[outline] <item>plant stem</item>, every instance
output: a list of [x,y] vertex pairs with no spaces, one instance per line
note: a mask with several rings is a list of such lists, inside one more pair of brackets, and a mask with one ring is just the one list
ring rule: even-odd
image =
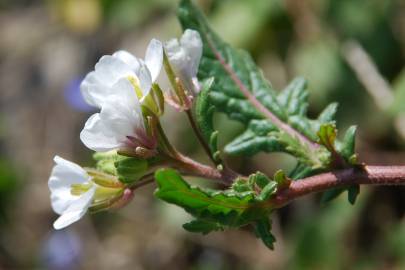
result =
[[279,208],[300,197],[314,193],[322,192],[333,188],[344,187],[356,184],[371,185],[405,185],[405,166],[366,166],[362,169],[356,168],[352,168],[341,170],[324,173],[294,181],[291,184],[288,188],[281,190],[274,198],[265,203],[273,204],[275,208]]
[[190,109],[185,111],[191,126],[195,134],[206,153],[210,159],[214,164],[218,165],[218,163],[213,157],[213,155],[210,148],[203,137],[201,133],[194,120],[194,118],[192,114],[192,112]]
[[178,168],[181,172],[187,175],[194,176],[202,177],[208,179],[217,180],[224,184],[224,185],[229,186],[234,182],[232,181],[240,175],[231,170],[226,167],[221,170],[202,164],[188,157],[178,153],[175,159],[172,159],[172,163],[174,167]]
[[154,182],[154,178],[153,173],[149,178],[149,176],[143,180],[141,180],[138,182],[130,186],[131,191],[132,190],[135,190],[141,187],[149,184]]

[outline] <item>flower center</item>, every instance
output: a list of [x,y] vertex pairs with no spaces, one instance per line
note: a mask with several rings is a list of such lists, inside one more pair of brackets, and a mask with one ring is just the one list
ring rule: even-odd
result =
[[[96,184],[96,189],[95,194],[93,199],[96,203],[96,201],[101,201],[115,197],[116,194],[122,190],[122,188],[117,188],[100,186]],[[95,185],[92,181],[88,183],[78,184],[73,184],[71,185],[71,189],[70,191],[72,195],[76,196],[80,196],[89,191],[92,186]]]

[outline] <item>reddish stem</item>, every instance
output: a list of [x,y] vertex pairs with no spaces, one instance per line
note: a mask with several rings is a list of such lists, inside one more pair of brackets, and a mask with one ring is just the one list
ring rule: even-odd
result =
[[178,153],[175,159],[172,159],[172,164],[183,173],[187,175],[202,177],[208,179],[217,180],[227,186],[230,186],[233,182],[239,175],[226,167],[221,170],[202,164],[186,156],[182,155]]
[[278,208],[283,206],[295,199],[307,195],[314,193],[326,191],[333,188],[344,187],[356,184],[373,185],[405,185],[405,166],[365,166],[363,169],[353,168],[329,172],[301,179],[302,180],[293,181],[288,188],[280,191],[275,198],[271,199],[268,203],[275,205]]

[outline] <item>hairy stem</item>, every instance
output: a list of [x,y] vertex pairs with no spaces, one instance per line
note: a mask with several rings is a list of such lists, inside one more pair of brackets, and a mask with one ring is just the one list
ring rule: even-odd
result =
[[190,158],[179,153],[176,158],[172,162],[173,166],[180,170],[184,174],[192,176],[196,176],[210,179],[218,181],[229,187],[233,182],[239,175],[233,171],[225,167],[221,170],[202,164]]
[[129,186],[129,187],[131,190],[135,190],[141,187],[149,184],[154,182],[154,175],[155,174],[151,173],[144,176],[135,183]]
[[213,155],[211,151],[209,146],[207,144],[201,133],[194,120],[194,118],[191,110],[187,110],[185,111],[191,126],[195,134],[206,153],[212,162],[217,165],[219,163],[214,160]]
[[287,189],[280,190],[276,196],[267,202],[273,205],[277,208],[279,208],[300,197],[314,193],[322,192],[333,188],[350,186],[354,184],[373,185],[405,185],[405,166],[366,166],[362,169],[356,168],[352,168],[341,170],[324,173],[294,181],[291,184]]

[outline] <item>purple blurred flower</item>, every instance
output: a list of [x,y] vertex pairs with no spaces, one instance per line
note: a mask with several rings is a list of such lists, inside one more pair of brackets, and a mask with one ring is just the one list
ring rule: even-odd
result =
[[43,264],[46,269],[57,270],[64,270],[79,269],[80,264],[82,247],[81,242],[79,238],[76,234],[71,231],[64,230],[62,231],[52,231],[49,237],[45,241],[42,251],[42,260]]
[[95,110],[95,108],[86,103],[86,102],[83,97],[80,90],[80,85],[83,80],[83,78],[75,78],[70,81],[69,81],[64,90],[64,97],[69,106],[73,108],[74,110],[84,112],[90,112]]

